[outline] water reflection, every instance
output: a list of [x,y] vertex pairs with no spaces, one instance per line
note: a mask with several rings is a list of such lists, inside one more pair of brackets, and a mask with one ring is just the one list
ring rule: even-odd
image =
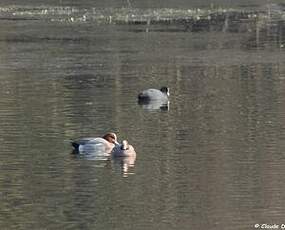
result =
[[103,151],[103,153],[93,152],[92,151],[90,152],[86,151],[82,152],[79,153],[78,151],[74,150],[70,153],[75,157],[73,158],[81,159],[92,160],[105,161],[109,160],[110,156],[109,154],[105,154]]
[[[108,169],[109,168],[116,173],[118,173],[124,177],[128,177],[130,175],[134,174],[135,163],[136,159],[136,155],[127,157],[113,157],[109,155],[105,154],[106,155],[100,154],[84,153],[80,154],[76,153],[73,150],[71,157],[72,155],[72,159],[83,161],[87,160],[88,161],[94,161],[94,165],[97,167],[104,167]],[[110,167],[111,164],[111,169]]]
[[127,177],[132,174],[134,174],[134,170],[136,158],[136,154],[135,156],[123,157],[112,157],[111,161],[115,172],[119,171],[118,172],[124,177]]
[[159,110],[164,111],[169,111],[170,107],[170,103],[168,100],[167,104],[160,102],[162,101],[155,100],[153,101],[138,101],[138,103],[143,109],[151,111]]

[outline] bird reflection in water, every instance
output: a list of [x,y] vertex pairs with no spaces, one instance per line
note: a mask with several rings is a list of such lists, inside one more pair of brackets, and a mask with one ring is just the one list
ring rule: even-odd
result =
[[94,152],[88,153],[84,152],[83,154],[79,154],[73,150],[72,154],[71,154],[74,158],[82,160],[87,160],[96,161],[96,165],[101,167],[104,168],[108,168],[112,170],[116,173],[120,173],[123,177],[127,177],[134,174],[134,170],[136,158],[136,154],[134,154],[130,156],[116,156],[108,154],[101,154],[97,152],[95,154]]
[[130,175],[134,174],[134,170],[136,158],[136,155],[132,156],[122,157],[112,157],[111,161],[112,163],[113,168],[114,166],[114,171],[119,171],[122,175],[123,177],[127,177]]
[[169,111],[170,107],[170,103],[169,101],[166,103],[162,103],[159,101],[143,102],[145,101],[138,101],[138,103],[143,109],[151,111],[158,110],[165,111]]

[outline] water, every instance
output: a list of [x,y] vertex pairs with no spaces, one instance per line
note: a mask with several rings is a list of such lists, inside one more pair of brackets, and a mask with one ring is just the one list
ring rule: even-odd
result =
[[[6,13],[0,22],[0,144],[0,229],[233,229],[254,229],[254,224],[270,223],[281,224],[284,220],[284,185],[283,180],[285,157],[284,152],[285,110],[284,83],[285,77],[284,24],[282,20],[269,20],[257,22],[230,21],[220,26],[185,27],[184,23],[130,24],[96,23],[96,19],[73,21],[69,18],[82,18],[81,14],[64,12],[59,15],[29,13],[34,9],[28,6],[18,18],[20,8],[13,6],[11,11],[17,14]],[[78,157],[71,154],[70,140],[78,137],[102,135],[109,131],[117,132],[120,140],[127,139],[136,148],[137,159],[115,159]],[[146,109],[137,104],[136,96],[141,90],[151,87],[159,88],[164,85],[170,87],[170,110]]]

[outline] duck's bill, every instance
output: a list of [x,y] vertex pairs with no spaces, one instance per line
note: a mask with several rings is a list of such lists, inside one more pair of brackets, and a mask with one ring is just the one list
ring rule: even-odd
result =
[[115,141],[115,145],[120,145],[119,142]]

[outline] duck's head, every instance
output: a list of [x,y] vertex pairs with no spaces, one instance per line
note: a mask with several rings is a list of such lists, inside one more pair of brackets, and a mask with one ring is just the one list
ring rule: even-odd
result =
[[103,138],[109,142],[118,145],[116,144],[120,144],[117,142],[117,135],[114,133],[108,133],[104,135]]
[[127,140],[123,140],[121,145],[121,149],[124,150],[125,150],[129,149],[129,145]]
[[170,95],[169,90],[169,88],[164,86],[165,87],[163,87],[159,90],[164,93],[168,96]]

